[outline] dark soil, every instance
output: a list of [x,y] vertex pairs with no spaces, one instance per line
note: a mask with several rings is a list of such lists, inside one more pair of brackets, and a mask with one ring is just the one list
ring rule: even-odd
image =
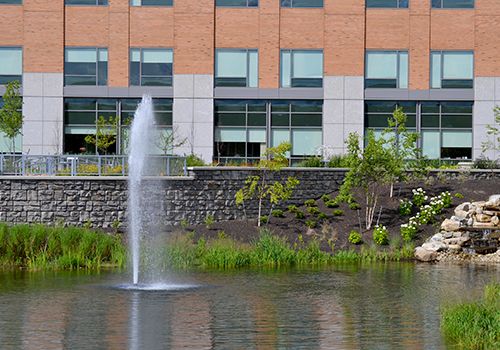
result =
[[[372,230],[365,230],[365,208],[359,192],[355,196],[361,206],[359,210],[350,209],[348,205],[343,203],[337,208],[327,208],[321,198],[315,198],[318,209],[323,213],[327,214],[327,219],[321,220],[307,212],[307,207],[303,205],[298,207],[305,215],[305,219],[297,219],[295,215],[285,210],[283,218],[271,217],[269,223],[262,226],[270,229],[276,235],[283,237],[292,244],[300,241],[300,236],[306,242],[312,239],[319,239],[323,250],[331,252],[331,245],[335,244],[335,249],[360,249],[360,245],[354,246],[347,241],[351,229],[362,233],[364,245],[373,245]],[[393,199],[389,197],[389,187],[380,199],[382,210],[378,208],[374,221],[386,226],[391,240],[402,241],[400,234],[400,225],[408,222],[409,216],[400,216],[399,211],[399,199],[412,199],[412,189],[422,187],[430,198],[444,191],[448,191],[452,194],[453,202],[451,207],[444,210],[435,220],[433,224],[423,226],[417,236],[414,243],[418,245],[432,235],[439,231],[439,226],[444,219],[452,216],[454,208],[461,202],[487,200],[490,195],[500,193],[500,181],[496,179],[486,180],[455,180],[427,183],[423,182],[419,183],[399,184],[395,186]],[[251,220],[244,220],[217,222],[208,227],[201,225],[185,227],[185,231],[195,231],[195,237],[218,238],[223,230],[225,236],[243,242],[250,242],[256,239],[259,234],[256,218]],[[306,227],[306,220],[313,220],[317,222],[317,226],[313,229]],[[343,210],[343,215],[334,217],[333,212],[338,209]],[[335,198],[337,192],[326,192],[331,198]]]

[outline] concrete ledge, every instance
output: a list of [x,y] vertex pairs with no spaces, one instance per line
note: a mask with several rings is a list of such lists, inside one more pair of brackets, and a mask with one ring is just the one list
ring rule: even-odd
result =
[[[66,176],[0,176],[0,180],[26,180],[31,181],[35,180],[46,181],[44,180],[52,181],[56,181],[60,180],[65,181],[128,181],[128,176]],[[195,178],[191,176],[147,176],[142,179],[149,180],[159,180],[170,181],[174,180],[181,181],[191,181]]]

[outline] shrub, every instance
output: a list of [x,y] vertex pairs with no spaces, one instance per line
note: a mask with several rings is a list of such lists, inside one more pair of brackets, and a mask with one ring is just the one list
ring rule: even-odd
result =
[[416,234],[418,231],[418,225],[414,218],[411,218],[408,224],[402,224],[400,228],[400,232],[402,237],[405,242],[409,242],[411,241],[415,238]]
[[305,218],[305,214],[303,212],[298,210],[298,211],[295,212],[295,217],[298,219],[303,219]]
[[362,243],[362,235],[358,232],[354,230],[352,230],[349,235],[348,240],[351,244],[353,244],[357,245]]
[[413,196],[413,202],[417,207],[421,207],[428,199],[428,196],[427,196],[425,191],[421,188],[417,188],[419,189],[414,189],[412,190]]
[[296,213],[298,211],[298,207],[295,205],[289,205],[287,208],[287,210],[291,213]]
[[316,227],[317,223],[315,220],[306,220],[306,222],[305,223],[308,228],[312,229]]
[[357,210],[361,208],[359,204],[355,202],[353,202],[349,204],[349,208],[352,210]]
[[331,200],[331,198],[328,194],[324,194],[321,196],[321,200],[325,203],[326,203]]
[[224,230],[220,230],[222,231],[218,231],[217,234],[218,239],[223,239],[227,238],[227,236]]
[[478,169],[499,169],[500,167],[500,161],[496,160],[491,160],[487,158],[483,157],[479,157],[481,158],[476,159],[473,164],[473,168]]
[[261,223],[265,224],[268,223],[269,219],[268,216],[263,216],[265,215],[261,216]]
[[378,245],[387,245],[389,242],[388,231],[386,227],[382,225],[376,225],[373,231],[373,238],[374,242]]
[[460,193],[456,192],[458,193],[455,193],[454,197],[458,199],[463,199],[464,197],[464,195]]
[[325,220],[328,218],[328,215],[325,213],[322,212],[318,214],[318,219]]
[[284,212],[282,211],[284,210],[276,209],[272,211],[272,215],[273,217],[277,217],[281,218],[284,217]]
[[308,207],[306,211],[312,215],[317,215],[321,213],[321,211],[316,207]]
[[327,163],[327,167],[332,168],[345,168],[349,167],[348,158],[347,156],[343,155],[334,155],[329,159]]
[[213,215],[209,214],[207,214],[204,220],[204,223],[207,229],[210,229],[213,224],[214,224],[215,220]]
[[399,210],[400,215],[405,216],[410,215],[412,211],[413,204],[411,200],[406,199],[402,199],[401,201],[400,199]]
[[335,211],[334,209],[332,213],[333,215],[334,216],[340,216],[344,215],[344,211],[340,209],[335,209]]
[[199,157],[193,154],[186,156],[186,165],[189,167],[204,166],[206,165],[204,161]]
[[320,157],[314,156],[316,157],[310,157],[298,163],[297,166],[300,167],[320,168],[324,167],[324,164],[321,157]]
[[308,207],[312,207],[317,206],[316,201],[313,199],[309,199],[305,201],[304,204],[304,205]]
[[337,201],[335,200],[330,200],[324,204],[329,208],[337,208],[339,205]]

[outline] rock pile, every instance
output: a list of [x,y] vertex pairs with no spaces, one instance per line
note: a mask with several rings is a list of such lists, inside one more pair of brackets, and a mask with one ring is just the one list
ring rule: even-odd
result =
[[421,246],[415,249],[415,257],[421,261],[427,261],[442,260],[445,256],[447,260],[454,260],[449,258],[451,254],[459,256],[480,254],[483,255],[494,255],[493,261],[500,261],[500,254],[496,254],[500,246],[500,195],[492,195],[488,201],[470,202],[466,202],[461,204],[455,208],[453,216],[449,219],[445,219],[441,225],[441,231],[430,238]]

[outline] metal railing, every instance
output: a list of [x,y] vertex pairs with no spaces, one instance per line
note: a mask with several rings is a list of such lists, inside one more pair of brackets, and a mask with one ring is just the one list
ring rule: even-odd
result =
[[[31,155],[9,154],[0,154],[0,175],[7,176],[115,176],[124,176],[128,175],[128,155]],[[186,157],[178,156],[166,156],[152,155],[147,157],[147,170],[145,175],[150,176],[187,176],[187,171]]]

